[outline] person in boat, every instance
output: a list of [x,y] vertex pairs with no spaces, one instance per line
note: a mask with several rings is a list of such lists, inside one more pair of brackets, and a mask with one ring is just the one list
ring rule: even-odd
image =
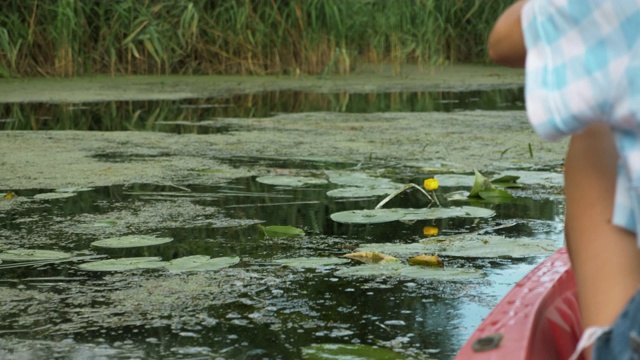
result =
[[528,118],[534,128],[543,138],[552,140],[571,135],[569,147],[565,160],[565,191],[566,199],[565,238],[576,280],[584,333],[575,355],[579,356],[584,346],[589,348],[584,352],[585,358],[604,359],[623,359],[640,358],[640,241],[638,228],[640,224],[640,0],[521,0],[516,2],[499,17],[489,37],[488,45],[489,57],[499,64],[525,68],[525,97]]

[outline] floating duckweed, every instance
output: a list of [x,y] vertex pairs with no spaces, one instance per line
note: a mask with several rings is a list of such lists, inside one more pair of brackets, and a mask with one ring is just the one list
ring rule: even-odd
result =
[[366,359],[379,360],[383,359],[388,360],[401,360],[408,359],[407,357],[391,350],[374,346],[359,344],[324,343],[326,344],[315,344],[302,348],[302,358],[308,360],[333,359]]

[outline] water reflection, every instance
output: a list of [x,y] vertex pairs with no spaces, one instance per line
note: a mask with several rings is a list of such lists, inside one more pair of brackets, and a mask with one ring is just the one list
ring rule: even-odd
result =
[[359,93],[313,93],[294,91],[282,91],[237,95],[224,98],[191,99],[185,100],[123,101],[75,104],[30,103],[0,104],[0,130],[84,130],[107,131],[159,131],[175,133],[195,133],[200,134],[221,133],[237,130],[215,120],[223,118],[248,118],[267,117],[282,113],[318,112],[325,111],[355,113],[390,112],[413,112],[479,110],[523,110],[523,89],[501,89],[490,91]]

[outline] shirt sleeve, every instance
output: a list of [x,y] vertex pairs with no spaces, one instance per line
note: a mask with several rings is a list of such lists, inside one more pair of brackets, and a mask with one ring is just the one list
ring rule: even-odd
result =
[[528,117],[535,131],[545,139],[554,140],[581,130],[591,123],[605,121],[611,109],[615,77],[611,70],[616,68],[615,54],[611,52],[607,36],[611,22],[618,14],[615,7],[618,2],[598,0],[530,0],[523,8],[521,13],[523,34],[527,51],[525,74],[525,98]]

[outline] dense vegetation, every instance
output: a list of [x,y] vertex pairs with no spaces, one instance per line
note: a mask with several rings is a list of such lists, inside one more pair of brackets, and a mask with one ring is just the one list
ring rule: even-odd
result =
[[217,0],[4,0],[0,14],[0,76],[70,76],[96,74],[218,74],[349,73],[359,62],[392,64],[396,69],[402,64],[411,63],[422,65],[485,61],[485,43],[487,34],[498,15],[512,0],[483,1],[479,0]]

